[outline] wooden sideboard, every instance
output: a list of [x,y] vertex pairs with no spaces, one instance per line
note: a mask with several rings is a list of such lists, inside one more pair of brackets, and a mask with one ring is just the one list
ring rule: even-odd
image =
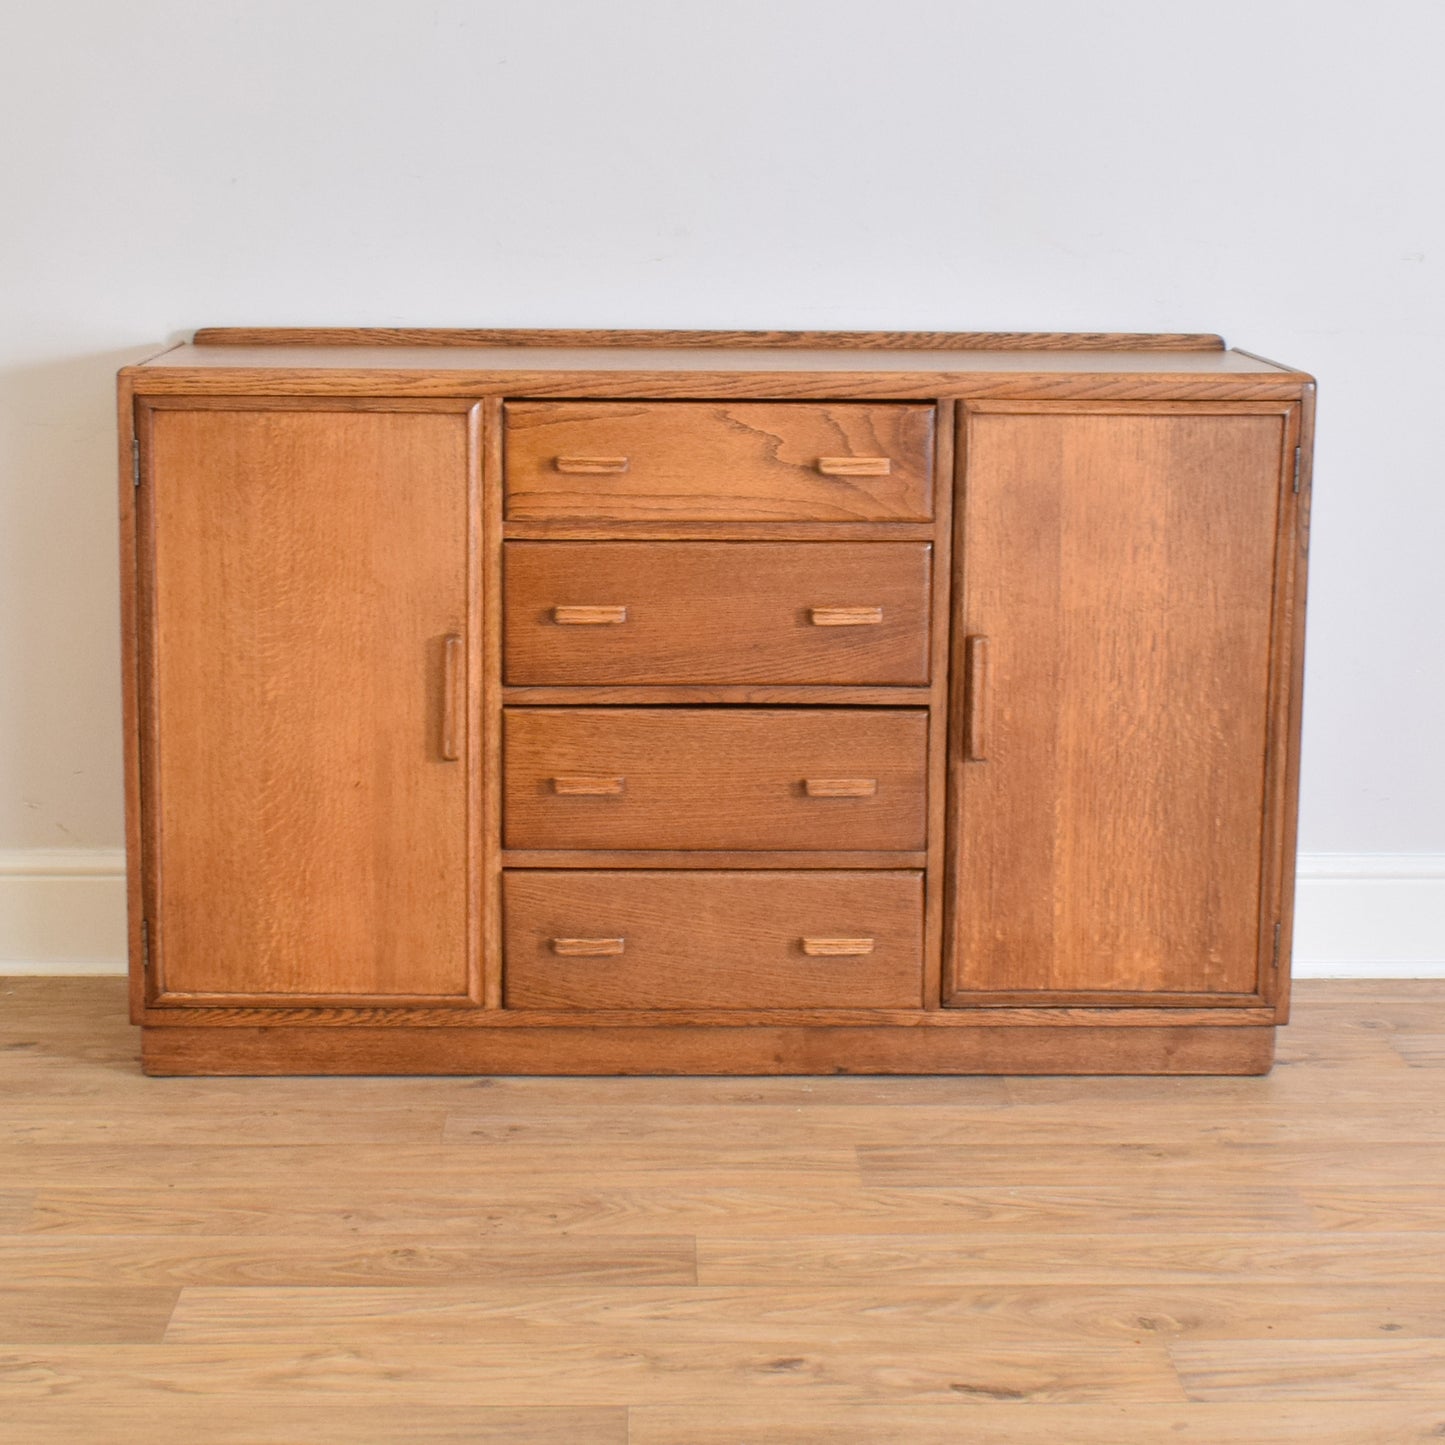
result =
[[1260,1073],[1287,1012],[1313,381],[1206,335],[216,330],[120,373],[121,510],[132,1000],[150,1073]]

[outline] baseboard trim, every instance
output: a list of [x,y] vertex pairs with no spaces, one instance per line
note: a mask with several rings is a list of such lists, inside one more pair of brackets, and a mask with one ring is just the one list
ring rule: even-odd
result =
[[1298,866],[1293,970],[1297,978],[1445,978],[1445,853],[1374,854],[1330,854],[1301,854]]
[[125,972],[126,908],[125,855],[122,849],[64,849],[0,850],[0,973],[15,975],[111,975]]
[[[1445,978],[1445,854],[1327,854],[1301,854],[1298,869],[1294,965],[1295,977]],[[0,973],[15,975],[105,975],[125,972],[125,875],[122,849],[76,849],[0,850]]]

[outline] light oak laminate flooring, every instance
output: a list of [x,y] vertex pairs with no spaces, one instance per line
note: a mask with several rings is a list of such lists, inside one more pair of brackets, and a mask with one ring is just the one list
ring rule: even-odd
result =
[[221,1445],[871,1445],[875,1444],[1108,1445],[1171,1440],[1217,1445],[1399,1445],[1445,1439],[1445,983],[1302,981],[1274,1074],[1261,1078],[311,1079],[144,1079],[118,979],[0,979],[0,1445],[121,1445],[167,1439]]

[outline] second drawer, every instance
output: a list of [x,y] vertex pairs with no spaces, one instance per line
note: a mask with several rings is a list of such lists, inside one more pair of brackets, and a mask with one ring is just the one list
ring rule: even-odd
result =
[[505,997],[508,1008],[648,1009],[919,1008],[922,1001],[923,874],[916,872],[645,871],[514,871],[504,874]]
[[927,713],[923,709],[603,708],[509,708],[504,711],[504,846],[516,849],[868,850],[919,850],[926,846]]
[[689,683],[922,684],[928,683],[930,547],[927,543],[513,542],[505,545],[505,680],[512,684],[685,684]]

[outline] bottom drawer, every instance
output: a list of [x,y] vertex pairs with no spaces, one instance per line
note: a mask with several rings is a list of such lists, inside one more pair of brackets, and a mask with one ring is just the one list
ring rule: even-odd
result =
[[504,998],[508,1008],[633,1009],[919,1008],[922,1000],[923,878],[914,871],[527,871],[509,871],[504,878]]

